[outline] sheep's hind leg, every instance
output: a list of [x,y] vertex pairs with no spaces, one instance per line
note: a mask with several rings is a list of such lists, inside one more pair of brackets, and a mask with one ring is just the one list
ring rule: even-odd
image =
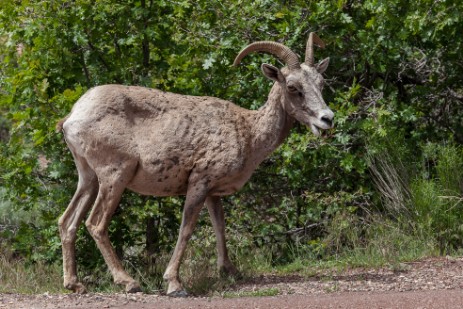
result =
[[64,287],[77,293],[86,293],[85,286],[77,280],[77,274],[76,258],[75,249],[76,235],[78,227],[94,202],[98,191],[98,182],[95,173],[88,165],[84,158],[75,156],[75,160],[79,175],[78,185],[75,193],[68,207],[59,220],[59,229],[62,245],[63,263]]
[[98,247],[101,252],[108,267],[112,274],[115,283],[125,285],[125,292],[132,293],[141,291],[139,283],[135,280],[124,270],[121,262],[117,256],[109,240],[108,227],[113,214],[117,208],[126,185],[130,180],[136,167],[137,162],[126,162],[113,168],[107,167],[97,172],[100,184],[98,195],[94,206],[86,222],[87,228],[94,239]]
[[212,223],[216,236],[216,243],[218,255],[217,261],[219,272],[222,276],[226,275],[230,275],[236,278],[240,278],[240,273],[230,260],[228,254],[226,245],[225,232],[225,224],[223,207],[221,201],[220,197],[213,196],[209,196],[206,200],[206,204],[211,218]]

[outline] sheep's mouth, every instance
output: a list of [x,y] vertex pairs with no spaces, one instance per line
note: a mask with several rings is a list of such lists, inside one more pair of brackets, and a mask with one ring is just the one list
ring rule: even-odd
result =
[[313,124],[310,124],[310,128],[314,135],[318,137],[319,135],[320,137],[320,132],[321,128]]
[[333,128],[333,126],[329,126],[322,124],[323,125],[319,125],[311,123],[309,126],[313,134],[318,137],[322,135],[323,132],[322,131],[328,130],[332,128]]

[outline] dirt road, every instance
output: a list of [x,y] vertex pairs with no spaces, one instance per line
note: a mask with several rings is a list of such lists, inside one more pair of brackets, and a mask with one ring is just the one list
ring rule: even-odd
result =
[[26,308],[30,309],[47,308],[81,308],[94,309],[109,308],[132,309],[144,309],[161,308],[184,309],[196,308],[200,309],[219,308],[253,309],[262,308],[294,309],[311,308],[317,309],[342,308],[362,309],[385,308],[420,308],[425,309],[463,308],[463,290],[435,290],[430,291],[388,292],[373,292],[369,293],[357,292],[334,293],[326,295],[286,295],[265,297],[217,298],[170,299],[166,297],[146,298],[143,302],[127,300],[123,301],[116,301],[101,297],[95,297],[82,301],[74,299],[64,298],[59,301],[51,301],[35,300],[31,298],[23,299],[18,303],[4,304],[2,308]]
[[[463,258],[441,258],[399,265],[398,269],[357,269],[338,272],[324,272],[311,277],[266,275],[241,284],[225,294],[221,292],[211,297],[193,297],[182,299],[173,299],[165,296],[140,294],[101,294],[91,293],[84,295],[51,295],[47,294],[35,295],[0,294],[0,309],[11,308],[43,309],[48,308],[82,308],[89,309],[112,308],[131,309],[166,308],[306,308],[369,308],[463,308]],[[259,297],[238,297],[242,295],[263,295],[259,292],[272,291],[275,296]]]

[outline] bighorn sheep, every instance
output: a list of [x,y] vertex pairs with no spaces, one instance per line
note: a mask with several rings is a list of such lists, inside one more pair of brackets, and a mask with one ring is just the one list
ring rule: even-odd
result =
[[140,286],[123,268],[108,238],[108,226],[125,188],[146,195],[165,196],[186,195],[182,221],[176,246],[164,275],[168,285],[167,294],[173,296],[186,296],[179,277],[179,268],[187,243],[191,236],[203,204],[207,206],[217,239],[218,267],[227,273],[236,274],[237,270],[228,257],[224,232],[224,215],[220,197],[234,193],[244,185],[258,165],[274,151],[285,139],[296,120],[310,127],[315,136],[320,134],[319,130],[332,128],[334,115],[324,102],[321,93],[324,81],[321,74],[327,69],[329,57],[315,65],[313,58],[313,43],[324,48],[324,43],[312,32],[307,42],[305,62],[300,63],[298,56],[287,47],[279,43],[263,41],[250,44],[240,52],[233,63],[238,66],[243,57],[252,52],[267,52],[281,59],[287,66],[281,70],[269,64],[262,64],[262,73],[275,82],[265,105],[256,111],[244,109],[230,102],[216,98],[181,95],[141,87],[117,85],[99,86],[89,90],[75,103],[70,114],[58,123],[57,129],[63,131],[66,141],[75,161],[79,177],[77,189],[68,207],[59,220],[59,228],[63,252],[64,286],[75,292],[84,293],[86,288],[78,281],[76,270],[75,248],[76,232],[85,215],[92,209],[86,221],[86,226],[101,252],[116,283],[125,285],[126,292],[140,291]]

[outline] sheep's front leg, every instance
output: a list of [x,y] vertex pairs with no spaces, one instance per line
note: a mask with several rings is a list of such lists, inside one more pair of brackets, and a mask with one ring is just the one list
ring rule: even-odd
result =
[[226,245],[225,232],[225,224],[223,207],[221,201],[220,197],[213,196],[209,196],[206,200],[206,204],[209,212],[214,230],[216,235],[217,243],[216,243],[218,255],[217,265],[220,273],[237,277],[239,276],[239,272],[230,260],[228,254]]
[[179,234],[175,249],[167,268],[163,277],[168,283],[167,295],[174,297],[185,297],[189,295],[183,288],[179,276],[179,269],[183,255],[187,245],[188,240],[190,239],[199,216],[200,211],[204,204],[207,189],[205,184],[196,184],[190,187],[189,187],[187,192]]

